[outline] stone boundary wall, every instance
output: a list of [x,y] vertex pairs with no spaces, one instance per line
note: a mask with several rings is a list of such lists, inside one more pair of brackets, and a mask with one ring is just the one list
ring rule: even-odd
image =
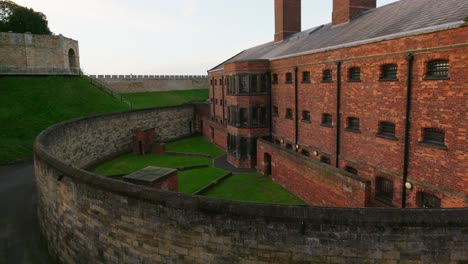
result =
[[92,75],[90,76],[106,84],[116,92],[121,93],[157,92],[158,91],[184,90],[199,89],[208,89],[208,77],[204,75]]
[[[0,32],[0,75],[74,75],[79,74],[80,70],[79,50],[78,41],[59,35],[39,35],[28,33],[20,33]],[[70,50],[73,55],[70,55]]]
[[411,263],[465,263],[468,259],[468,209],[380,209],[376,208],[354,209],[272,205],[221,200],[198,196],[154,190],[96,175],[84,170],[87,166],[125,150],[131,136],[130,129],[138,127],[155,126],[162,139],[171,139],[186,134],[189,129],[188,123],[193,119],[193,106],[187,105],[182,107],[149,109],[96,116],[70,121],[52,126],[39,135],[34,145],[35,167],[39,201],[38,210],[41,227],[45,235],[50,252],[62,263]]

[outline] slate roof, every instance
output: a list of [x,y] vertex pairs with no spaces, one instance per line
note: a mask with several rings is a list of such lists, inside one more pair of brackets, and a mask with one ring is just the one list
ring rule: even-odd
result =
[[384,37],[407,32],[411,35],[412,31],[427,29],[439,26],[463,21],[468,15],[468,0],[401,0],[397,2],[364,12],[349,22],[345,24],[334,26],[331,23],[310,29],[297,33],[278,43],[270,42],[245,50],[210,70],[215,70],[222,69],[225,63],[237,61],[259,59],[270,59],[330,48],[342,45],[365,41]]

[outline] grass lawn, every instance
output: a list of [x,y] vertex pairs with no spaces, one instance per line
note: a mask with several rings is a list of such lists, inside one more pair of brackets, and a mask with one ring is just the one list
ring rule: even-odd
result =
[[131,102],[134,108],[141,108],[158,107],[178,105],[183,104],[189,102],[200,101],[204,101],[208,99],[209,95],[209,89],[197,89],[195,90],[186,90],[168,91],[156,92],[134,93],[129,93],[121,94],[122,96]]
[[79,77],[18,77],[6,76],[0,78],[0,163],[28,158],[32,158],[32,145],[35,138],[41,131],[52,125],[69,119],[101,113],[119,111],[129,109],[125,106],[92,86],[85,80]]
[[303,201],[293,195],[270,179],[258,173],[251,174],[236,174],[223,181],[218,185],[202,194],[205,196],[220,198],[229,200],[252,201],[262,203],[287,204],[292,205],[301,205],[305,204]]
[[205,137],[195,136],[196,137],[191,137],[184,139],[179,140],[166,144],[166,151],[181,152],[197,153],[210,154],[214,158],[224,155],[224,151],[208,141]]
[[[178,171],[179,192],[190,194],[198,190],[207,185],[214,180],[226,174],[227,171],[212,167],[212,162],[211,158],[148,154],[144,156],[129,154],[124,154],[112,160],[100,164],[89,170],[100,175],[107,176],[131,173],[149,166],[176,168],[182,166],[209,164],[208,168],[183,171]],[[202,195],[226,199],[265,203],[290,204],[304,204],[302,201],[275,183],[270,179],[258,173],[251,174],[237,174],[230,177]],[[169,151],[210,154],[214,157],[222,156],[224,152],[204,138],[199,136],[195,136],[168,143],[165,148]]]

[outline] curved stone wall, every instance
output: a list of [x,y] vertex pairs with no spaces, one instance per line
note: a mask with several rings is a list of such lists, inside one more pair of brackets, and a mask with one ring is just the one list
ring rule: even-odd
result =
[[401,263],[404,259],[411,263],[461,263],[467,260],[468,234],[468,209],[415,210],[387,209],[349,209],[270,205],[220,200],[161,191],[157,191],[95,175],[82,169],[98,161],[127,150],[131,135],[129,129],[144,126],[155,126],[162,139],[176,138],[188,133],[188,123],[193,119],[193,107],[188,105],[181,107],[135,111],[85,118],[56,125],[43,132],[37,139],[34,146],[36,179],[39,193],[39,217],[50,251],[61,263]]

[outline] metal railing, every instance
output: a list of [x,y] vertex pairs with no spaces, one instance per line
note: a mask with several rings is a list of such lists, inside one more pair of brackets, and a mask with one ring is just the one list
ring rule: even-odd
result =
[[128,105],[130,109],[134,109],[132,103],[125,98],[120,94],[116,92],[111,88],[98,80],[98,79],[93,76],[86,73],[81,70],[80,69],[79,74],[80,76],[91,83],[94,86],[102,91],[115,99],[121,103]]

